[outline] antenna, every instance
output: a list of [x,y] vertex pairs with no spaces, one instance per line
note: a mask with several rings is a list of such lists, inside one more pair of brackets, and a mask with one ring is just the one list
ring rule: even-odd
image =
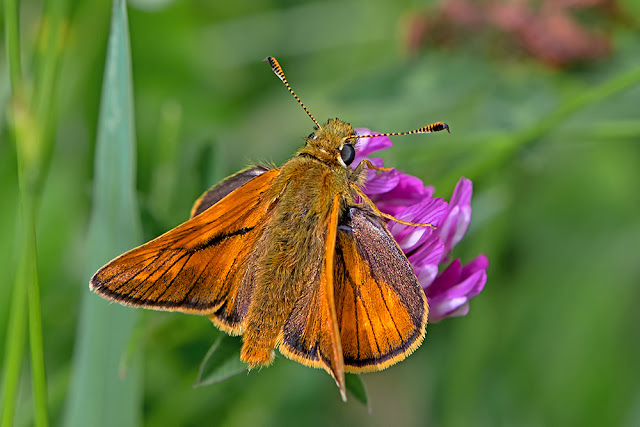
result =
[[348,136],[344,139],[355,139],[369,137],[375,137],[396,136],[413,134],[428,133],[436,132],[441,131],[446,129],[450,134],[449,126],[443,122],[436,122],[412,131],[402,132],[387,133],[366,135],[354,135]]
[[264,59],[263,62],[268,62],[271,67],[273,71],[280,79],[285,85],[289,91],[302,107],[307,114],[311,118],[318,128],[322,128],[313,116],[294,92],[290,86],[278,61],[273,57],[269,56]]

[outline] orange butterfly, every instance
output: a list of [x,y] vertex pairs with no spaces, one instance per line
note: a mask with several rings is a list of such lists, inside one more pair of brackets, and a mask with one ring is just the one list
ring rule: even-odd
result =
[[[345,401],[345,372],[357,373],[381,370],[403,359],[417,348],[424,339],[428,310],[427,300],[407,259],[387,229],[384,218],[413,226],[432,226],[401,221],[379,211],[362,191],[366,167],[381,170],[365,160],[354,169],[350,167],[356,152],[354,146],[358,136],[348,123],[333,119],[321,126],[292,91],[276,58],[265,59],[317,126],[295,157],[277,169],[258,166],[246,169],[226,179],[208,191],[195,202],[189,220],[159,237],[116,258],[100,269],[91,280],[91,288],[104,297],[127,305],[205,315],[220,329],[232,335],[243,335],[241,358],[251,368],[272,363],[276,347],[287,357],[308,366],[325,369],[335,380]],[[448,129],[446,124],[440,122],[409,132],[375,135],[382,136],[432,132]]]

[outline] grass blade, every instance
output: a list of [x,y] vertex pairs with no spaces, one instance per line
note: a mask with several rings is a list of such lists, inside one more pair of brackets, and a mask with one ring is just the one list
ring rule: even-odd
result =
[[345,382],[346,388],[355,399],[364,405],[370,410],[368,403],[368,399],[366,389],[364,384],[360,375],[354,374],[345,374]]
[[[89,254],[87,278],[108,260],[139,243],[140,230],[136,200],[135,176],[136,172],[131,66],[126,6],[124,0],[116,0],[113,4],[112,17],[104,76],[95,160],[94,201],[89,230]],[[141,372],[139,361],[139,351],[122,378],[119,368],[136,321],[137,311],[106,302],[87,290],[84,296],[77,338],[70,393],[68,398],[65,424],[69,426],[130,426],[139,424],[141,401]]]

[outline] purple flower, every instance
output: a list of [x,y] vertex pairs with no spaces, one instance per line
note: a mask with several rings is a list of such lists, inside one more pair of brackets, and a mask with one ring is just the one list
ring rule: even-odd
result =
[[468,264],[462,267],[459,259],[455,259],[425,290],[430,305],[429,320],[433,322],[449,317],[465,316],[469,310],[469,300],[481,292],[486,282],[486,270],[488,266],[488,258],[484,255],[480,255]]
[[[450,262],[449,253],[465,234],[469,225],[471,213],[470,202],[472,194],[472,182],[464,177],[460,179],[449,202],[433,197],[434,187],[426,186],[418,178],[393,169],[387,172],[367,171],[368,175],[364,187],[364,191],[380,210],[404,221],[422,223],[430,223],[438,227],[434,230],[428,227],[412,227],[391,221],[386,225],[410,262],[419,281],[425,292],[430,306],[429,321],[434,322],[448,317],[465,316],[469,309],[469,300],[481,292],[486,282],[486,271],[488,267],[488,258],[482,254],[463,267],[458,258]],[[365,157],[370,153],[391,147],[392,143],[388,137],[359,138],[356,148],[357,152],[353,165],[357,165],[361,161],[366,158],[376,166],[383,167],[382,159]],[[370,134],[369,129],[357,129],[358,134]]]

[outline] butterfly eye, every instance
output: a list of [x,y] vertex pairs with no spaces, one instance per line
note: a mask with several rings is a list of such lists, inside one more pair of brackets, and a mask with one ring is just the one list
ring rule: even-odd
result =
[[355,157],[355,150],[353,146],[353,145],[347,143],[343,145],[342,149],[340,151],[342,160],[347,166],[351,164],[353,161]]
[[307,139],[309,139],[313,140],[317,139],[317,135],[316,137],[315,133],[312,133],[308,135]]

